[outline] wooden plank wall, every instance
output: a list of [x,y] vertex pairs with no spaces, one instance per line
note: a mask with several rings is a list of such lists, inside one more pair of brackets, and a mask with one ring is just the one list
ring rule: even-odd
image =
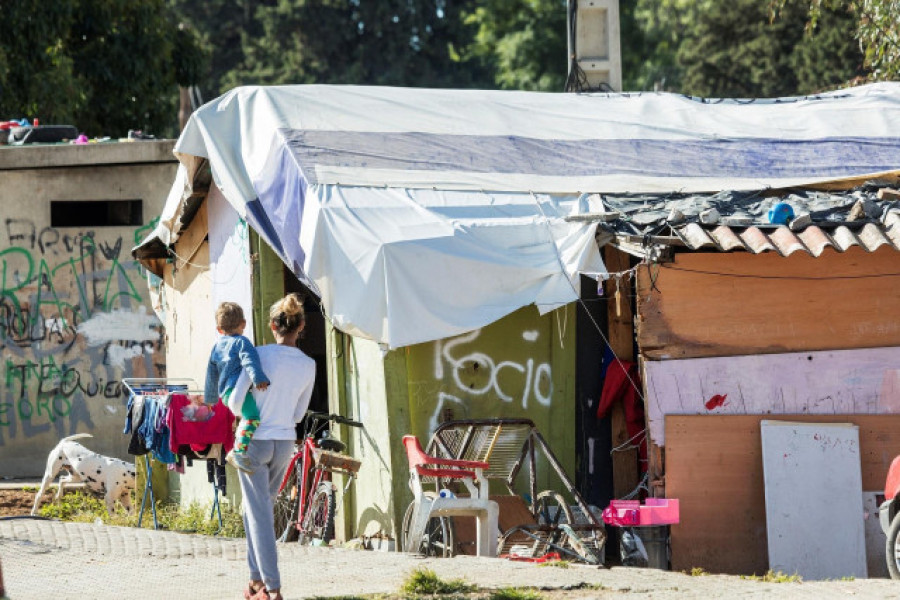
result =
[[756,255],[745,253],[679,253],[674,263],[638,269],[638,305],[637,336],[642,355],[649,359],[725,356],[816,350],[900,346],[900,276],[900,253],[890,248],[882,248],[871,254],[856,247],[842,254],[828,248],[818,259],[801,252],[785,258],[773,252]]
[[[672,570],[689,570],[693,567],[702,567],[711,572],[739,574],[765,573],[768,567],[765,502],[760,423],[764,419],[773,419],[772,415],[710,416],[671,416],[666,417],[666,496],[680,499],[680,523],[671,527]],[[900,415],[779,415],[776,420],[826,423],[849,422],[859,426],[863,491],[881,491],[891,460],[900,453]]]

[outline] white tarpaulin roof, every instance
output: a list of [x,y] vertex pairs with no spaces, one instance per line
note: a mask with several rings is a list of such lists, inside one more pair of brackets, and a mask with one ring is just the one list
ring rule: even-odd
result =
[[556,94],[337,86],[244,87],[236,89],[195,111],[175,148],[182,166],[154,236],[170,245],[197,157],[206,158],[222,194],[300,277],[319,293],[327,314],[340,329],[396,347],[450,336],[480,327],[530,303],[546,311],[578,298],[579,272],[604,273],[594,236],[595,225],[564,220],[596,207],[589,193],[699,191],[793,186],[895,171],[900,160],[900,84],[876,84],[810,98],[773,101],[702,101],[672,94]]

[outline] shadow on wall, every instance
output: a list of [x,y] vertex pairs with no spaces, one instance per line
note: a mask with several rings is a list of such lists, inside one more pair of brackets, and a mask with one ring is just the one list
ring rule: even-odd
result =
[[386,512],[376,506],[368,506],[360,515],[357,523],[356,532],[360,535],[371,535],[366,532],[379,532],[386,535],[392,535],[393,527],[393,521],[390,509]]

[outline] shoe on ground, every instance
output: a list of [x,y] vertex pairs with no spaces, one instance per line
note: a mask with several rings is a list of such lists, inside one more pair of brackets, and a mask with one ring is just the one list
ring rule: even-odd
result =
[[254,471],[249,459],[244,453],[236,453],[232,450],[226,454],[226,461],[237,469],[251,475]]

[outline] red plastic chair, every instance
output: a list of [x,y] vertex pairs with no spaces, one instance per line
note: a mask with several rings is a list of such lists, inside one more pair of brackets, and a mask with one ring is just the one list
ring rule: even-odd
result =
[[447,459],[435,457],[427,454],[422,448],[417,437],[412,435],[405,435],[402,440],[406,450],[410,468],[416,470],[420,477],[428,477],[452,479],[477,479],[476,470],[485,470],[489,468],[489,464],[484,462]]
[[[490,466],[486,462],[446,459],[432,456],[426,453],[415,436],[405,435],[402,440],[407,453],[410,471],[410,486],[415,498],[415,506],[407,538],[401,541],[406,552],[416,552],[431,518],[445,516],[476,516],[477,532],[476,551],[479,556],[496,556],[499,506],[489,498],[489,487],[484,472]],[[470,497],[442,497],[437,489],[432,493],[425,493],[424,484],[434,482],[436,489],[441,480],[459,481],[468,489]]]

